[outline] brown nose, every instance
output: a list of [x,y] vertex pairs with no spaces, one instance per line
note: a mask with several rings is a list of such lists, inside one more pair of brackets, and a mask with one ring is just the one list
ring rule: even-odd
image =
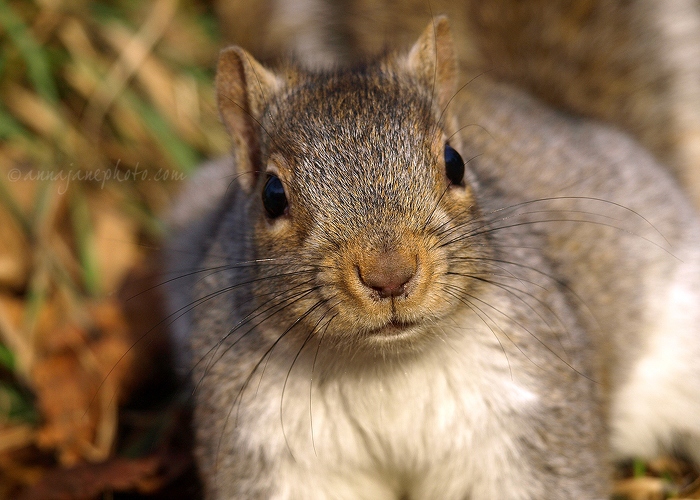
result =
[[396,251],[389,251],[365,257],[358,266],[359,277],[363,284],[377,293],[381,299],[402,296],[406,291],[406,286],[416,273],[417,258],[404,255]]

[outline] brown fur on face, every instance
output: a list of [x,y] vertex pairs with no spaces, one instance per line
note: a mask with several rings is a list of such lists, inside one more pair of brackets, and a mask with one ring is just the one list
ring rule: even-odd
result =
[[[442,113],[454,91],[455,63],[450,33],[445,19],[432,23],[407,56],[392,55],[351,70],[341,70],[334,74],[316,74],[290,69],[278,76],[262,68],[245,52],[235,48],[223,52],[217,79],[221,114],[233,136],[248,142],[249,171],[258,172],[254,187],[250,186],[251,178],[247,173],[240,181],[249,192],[247,205],[257,221],[252,236],[258,251],[254,258],[278,260],[268,275],[292,275],[289,294],[311,287],[285,310],[284,317],[301,318],[307,332],[333,317],[333,334],[354,345],[363,339],[395,341],[401,336],[413,340],[426,328],[419,327],[459,306],[444,287],[463,287],[447,269],[455,270],[448,251],[443,248],[444,236],[463,224],[462,231],[478,223],[469,185],[451,186],[445,175],[444,148],[452,129],[450,117]],[[285,215],[272,220],[262,208],[261,194],[269,176],[278,176],[284,187],[289,209]],[[382,258],[405,260],[403,265],[380,262]],[[394,285],[402,293],[381,291]],[[474,271],[473,266],[461,264],[456,267]],[[394,145],[387,156],[386,144]],[[250,103],[245,110],[237,103]]]

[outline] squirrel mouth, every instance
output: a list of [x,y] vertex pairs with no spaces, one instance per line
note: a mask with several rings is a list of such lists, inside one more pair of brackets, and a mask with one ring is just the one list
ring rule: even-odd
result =
[[393,319],[382,326],[370,330],[369,335],[375,336],[388,337],[399,336],[418,325],[418,322],[412,321],[404,321]]

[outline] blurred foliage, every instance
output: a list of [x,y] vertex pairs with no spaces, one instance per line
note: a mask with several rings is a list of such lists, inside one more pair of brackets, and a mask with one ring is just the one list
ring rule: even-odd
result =
[[23,325],[35,323],[42,304],[57,287],[74,296],[98,296],[114,291],[115,279],[106,284],[99,265],[96,202],[101,197],[122,217],[130,221],[138,242],[157,240],[162,228],[157,216],[167,206],[173,192],[201,159],[225,153],[229,140],[219,125],[212,90],[213,69],[220,40],[209,4],[194,1],[158,0],[149,3],[126,0],[91,2],[80,0],[0,1],[0,209],[4,210],[0,235],[6,242],[0,250],[0,290],[25,297],[28,305]]
[[[155,215],[166,207],[175,182],[183,180],[202,159],[225,152],[228,138],[219,125],[212,90],[213,71],[219,40],[214,17],[207,4],[191,1],[163,0],[144,2],[121,0],[94,2],[75,0],[27,0],[0,2],[0,201],[30,251],[42,246],[57,229],[75,263],[53,258],[47,282],[62,284],[94,296],[109,290],[100,287],[94,244],[94,224],[91,201],[102,191],[135,223],[138,236],[158,237],[160,226]],[[0,268],[0,284],[19,291],[27,285],[34,297],[43,295],[32,283],[38,262],[16,264],[8,279]],[[60,226],[66,220],[73,221],[72,229]]]
[[[0,498],[14,498],[27,487],[35,493],[25,498],[66,498],[57,484],[83,498],[111,497],[114,483],[124,490],[160,491],[169,480],[172,488],[161,491],[161,498],[194,498],[192,477],[182,472],[192,465],[186,454],[167,443],[184,437],[180,410],[146,413],[132,408],[119,413],[116,406],[134,377],[155,378],[162,372],[135,349],[159,320],[157,299],[148,299],[140,292],[157,291],[160,279],[140,281],[131,304],[116,293],[135,270],[143,267],[150,249],[157,248],[163,235],[162,215],[178,188],[201,160],[225,153],[230,144],[217,115],[213,91],[214,65],[222,42],[210,2],[203,0],[103,0],[0,0]],[[669,461],[648,467],[637,460],[623,476],[637,479],[618,481],[616,492],[627,498],[651,498],[649,491],[665,496],[670,476],[683,485],[690,472]],[[133,463],[113,457],[121,431],[121,454]],[[640,477],[650,470],[660,477]]]
[[[88,430],[104,450],[112,449],[116,410],[105,410],[121,392],[120,380],[104,383],[116,362],[129,366],[114,346],[124,351],[131,343],[120,303],[112,298],[129,274],[144,263],[151,248],[157,248],[163,233],[162,215],[178,188],[201,160],[225,153],[230,144],[217,114],[212,85],[216,58],[221,42],[211,5],[201,0],[157,0],[146,2],[131,0],[0,0],[0,499],[3,493],[3,453],[31,445],[54,451],[61,462],[103,456],[103,452],[60,449],[71,437],[47,432],[52,414],[64,418],[60,402],[49,399],[57,381],[74,391],[73,400],[91,403],[84,419],[95,419]],[[96,398],[88,377],[112,391],[105,397]]]

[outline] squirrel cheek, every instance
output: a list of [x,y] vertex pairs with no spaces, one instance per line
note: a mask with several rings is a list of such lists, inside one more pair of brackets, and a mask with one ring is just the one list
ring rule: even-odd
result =
[[[254,232],[255,246],[259,249],[267,249],[274,253],[296,251],[295,248],[299,248],[300,243],[297,233],[294,229],[292,221],[286,217],[281,217],[272,221],[264,219],[257,222]],[[271,257],[274,255],[261,255],[261,257]]]
[[475,201],[471,186],[469,184],[467,180],[463,186],[453,186],[450,190],[449,199],[453,200],[454,206],[450,209],[458,211],[475,204]]

